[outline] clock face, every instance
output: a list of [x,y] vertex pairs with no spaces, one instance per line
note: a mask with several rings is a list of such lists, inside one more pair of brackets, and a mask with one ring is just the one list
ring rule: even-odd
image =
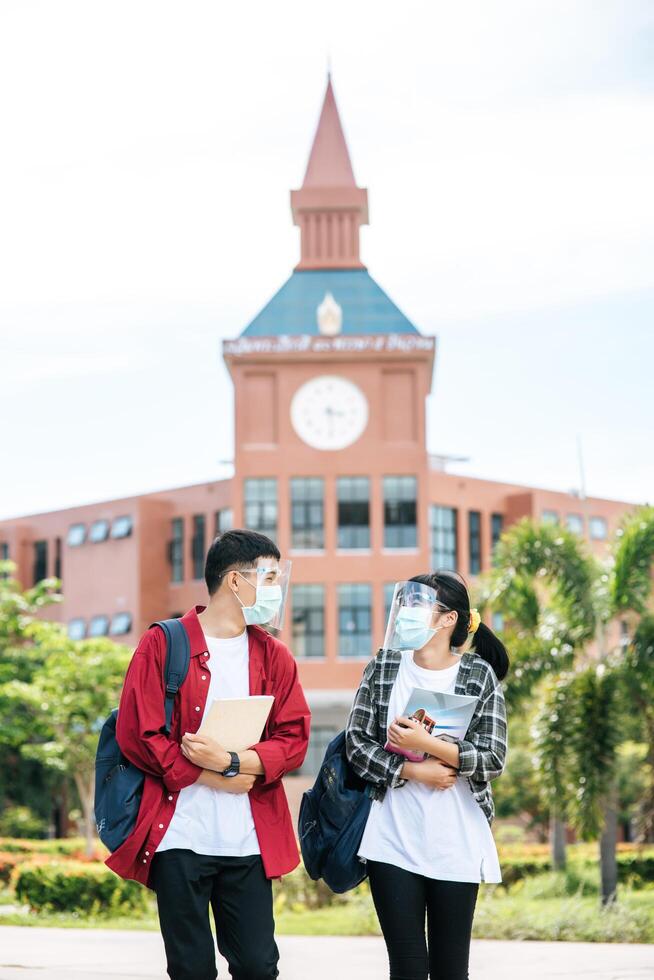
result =
[[321,375],[303,384],[296,392],[291,403],[291,421],[298,436],[311,447],[323,450],[338,450],[349,446],[361,436],[368,422],[368,403],[362,391],[352,382],[336,375]]

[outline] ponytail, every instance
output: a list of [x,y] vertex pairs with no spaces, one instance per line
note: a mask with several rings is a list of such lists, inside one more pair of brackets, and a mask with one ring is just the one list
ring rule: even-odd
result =
[[475,652],[491,666],[495,674],[500,682],[507,675],[509,667],[509,658],[504,644],[485,623],[481,622],[475,632],[471,645]]

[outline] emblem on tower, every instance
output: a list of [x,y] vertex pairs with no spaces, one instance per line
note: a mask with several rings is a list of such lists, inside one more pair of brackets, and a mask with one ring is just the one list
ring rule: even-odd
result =
[[330,292],[326,292],[325,296],[321,304],[317,308],[317,322],[320,333],[326,336],[334,336],[340,333],[342,326],[342,309]]

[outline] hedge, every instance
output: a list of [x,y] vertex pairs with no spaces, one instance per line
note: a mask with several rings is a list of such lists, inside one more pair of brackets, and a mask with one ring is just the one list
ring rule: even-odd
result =
[[[617,857],[618,879],[621,883],[629,883],[638,888],[654,881],[654,847],[640,849],[618,850]],[[544,854],[527,857],[517,857],[500,853],[500,862],[503,884],[510,885],[524,878],[551,870],[550,858]],[[578,856],[573,851],[568,858],[568,863],[571,868],[582,869],[599,869],[599,860],[597,855],[593,856],[589,854]]]
[[[84,838],[62,838],[45,840],[12,838],[0,838],[0,852],[7,853],[34,854],[44,854],[84,858],[86,844]],[[100,841],[96,841],[93,858],[97,860],[104,860],[108,853]]]
[[41,865],[25,864],[17,868],[14,879],[16,896],[19,901],[28,905],[34,911],[65,912],[89,915],[101,913],[110,914],[131,914],[148,910],[147,889],[135,881],[122,879],[101,864],[81,864],[70,861],[63,863],[49,863]]
[[[54,845],[45,852],[31,848],[0,851],[0,882],[15,884],[16,899],[36,911],[61,911],[80,915],[97,914],[139,913],[149,908],[151,897],[147,889],[135,882],[122,880],[98,861],[80,861],[58,853]],[[334,895],[322,881],[313,882],[301,865],[294,872],[275,884],[275,907],[278,912],[285,910],[317,909],[345,902],[367,891],[367,884],[345,896]],[[529,853],[520,850],[517,855],[503,849],[499,852],[504,886],[508,886],[551,870],[549,858],[544,849]],[[619,881],[638,888],[654,881],[654,846],[643,848],[620,849],[617,856]],[[570,847],[568,858],[569,872],[599,877],[597,852],[586,848],[578,850]],[[50,841],[50,845],[73,844],[72,853],[76,853],[80,841]]]

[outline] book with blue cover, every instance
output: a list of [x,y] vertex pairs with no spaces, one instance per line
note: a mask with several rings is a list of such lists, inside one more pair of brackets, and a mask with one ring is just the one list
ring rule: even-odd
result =
[[[438,692],[414,688],[405,709],[403,716],[421,723],[426,731],[433,737],[453,741],[464,738],[470,724],[478,699],[477,697]],[[428,754],[392,747],[388,741],[384,747],[388,751],[403,755],[410,761],[423,762]]]

